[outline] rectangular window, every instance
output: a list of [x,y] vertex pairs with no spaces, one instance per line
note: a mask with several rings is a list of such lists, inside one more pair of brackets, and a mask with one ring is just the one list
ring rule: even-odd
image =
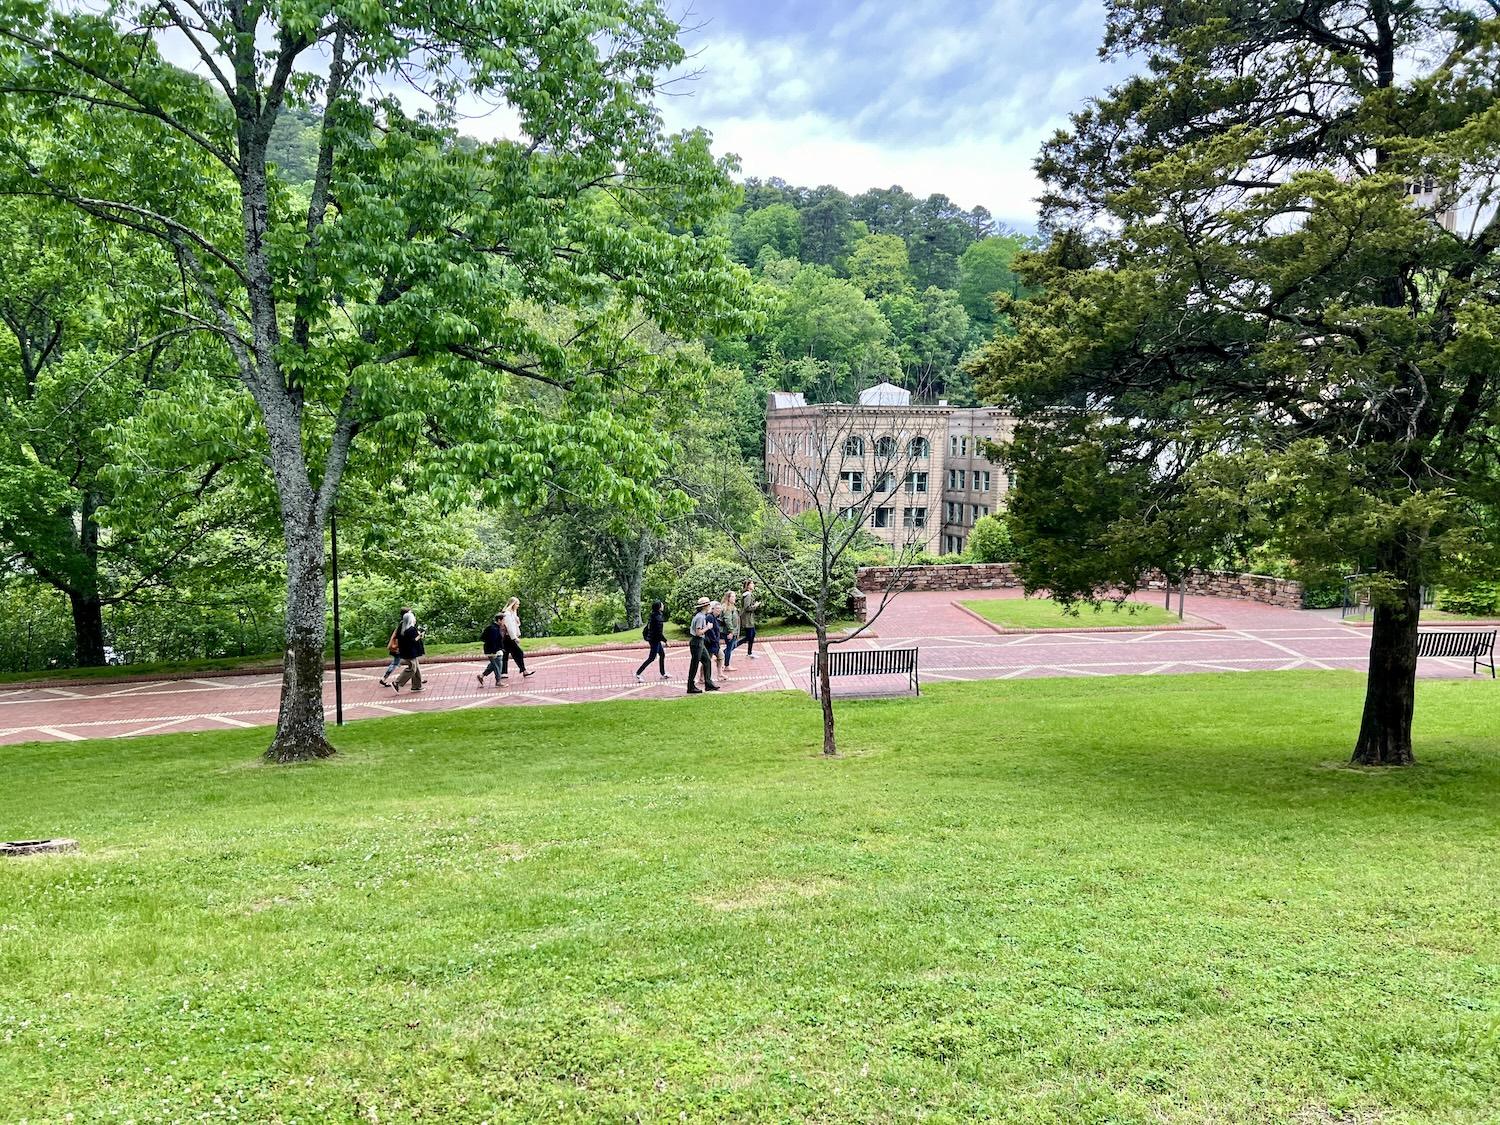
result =
[[887,528],[893,526],[894,509],[891,507],[877,507],[874,512],[873,525],[878,528]]
[[968,451],[968,438],[966,436],[960,438],[960,455],[966,456]]
[[905,490],[908,494],[923,493],[928,492],[928,473],[924,471],[907,473],[905,480]]
[[986,493],[990,492],[991,480],[991,473],[988,471],[976,471],[975,475],[976,479],[975,490],[979,492]]
[[955,435],[950,437],[950,456],[957,456],[958,452],[959,438]]
[[966,486],[966,471],[961,469],[956,471],[957,477],[957,490],[964,490]]
[[962,553],[966,542],[962,536],[955,537],[956,543],[956,549],[955,553]]
[[927,511],[926,507],[905,507],[903,511],[903,527],[910,529],[916,529],[925,528]]
[[889,493],[894,491],[896,486],[894,473],[884,472],[877,476],[874,488],[878,493]]
[[864,475],[862,471],[852,470],[841,472],[841,478],[842,482],[851,492],[858,493],[863,491],[863,479]]

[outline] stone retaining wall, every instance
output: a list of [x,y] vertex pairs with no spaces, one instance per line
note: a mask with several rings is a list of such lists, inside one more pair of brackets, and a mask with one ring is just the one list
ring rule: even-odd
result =
[[[1011,563],[938,565],[914,567],[907,572],[903,589],[915,591],[934,591],[1009,588],[1019,588],[1021,584]],[[865,593],[880,593],[897,572],[896,568],[884,567],[862,567],[857,571],[856,588]]]
[[[1205,571],[1195,570],[1188,573],[1185,583],[1187,593],[1235,599],[1286,608],[1301,609],[1303,604],[1303,584],[1297,581],[1270,576],[1218,571]],[[1146,588],[1161,589],[1165,586],[1163,575],[1156,573],[1148,576]]]

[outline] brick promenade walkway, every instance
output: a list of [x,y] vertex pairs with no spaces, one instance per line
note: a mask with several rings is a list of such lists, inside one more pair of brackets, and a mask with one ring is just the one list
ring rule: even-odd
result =
[[[866,648],[919,646],[922,682],[1062,676],[1153,675],[1185,672],[1364,668],[1370,632],[1318,614],[1205,597],[1191,598],[1187,607],[1194,629],[1002,635],[954,605],[955,601],[1019,595],[1013,591],[911,593],[895,599],[874,627],[878,635],[849,642]],[[279,692],[279,674],[83,686],[0,689],[0,744],[250,727],[274,722]],[[629,650],[537,656],[527,662],[538,674],[525,680],[513,673],[505,688],[475,686],[482,661],[429,664],[423,694],[394,693],[378,685],[379,668],[344,671],[345,719],[476,707],[672,697],[683,692],[688,658],[686,647],[668,650],[670,680],[635,684],[634,670],[644,655],[642,646]],[[811,641],[770,641],[757,644],[757,661],[736,654],[734,670],[722,685],[728,691],[806,690],[813,651]],[[1468,660],[1422,660],[1420,675],[1438,677],[1469,676]],[[847,681],[845,692],[891,686]],[[333,697],[331,672],[325,694],[331,720]]]

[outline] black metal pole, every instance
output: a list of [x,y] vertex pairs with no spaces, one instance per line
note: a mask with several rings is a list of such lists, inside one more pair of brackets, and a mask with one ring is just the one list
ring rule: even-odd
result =
[[343,726],[341,648],[341,631],[339,589],[339,578],[336,513],[330,512],[333,607],[335,694],[336,726]]

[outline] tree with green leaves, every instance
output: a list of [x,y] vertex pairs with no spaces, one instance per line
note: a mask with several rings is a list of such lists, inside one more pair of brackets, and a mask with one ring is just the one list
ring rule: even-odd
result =
[[208,356],[163,307],[171,302],[174,277],[168,256],[128,231],[94,232],[77,212],[41,198],[0,198],[0,550],[9,562],[67,597],[73,624],[73,661],[82,667],[105,664],[105,610],[140,599],[212,563],[212,532],[232,522],[235,507],[217,496],[228,457],[199,458],[181,450],[160,464],[146,495],[122,486],[117,469],[125,449],[119,434],[150,397],[192,402]]
[[[122,0],[103,16],[37,0],[0,0],[0,194],[49,198],[155,241],[171,255],[183,281],[179,321],[211,338],[251,403],[251,444],[258,444],[280,513],[287,586],[283,683],[272,760],[295,760],[332,754],[324,729],[325,527],[346,472],[402,471],[417,486],[455,503],[480,494],[536,502],[559,474],[595,496],[642,499],[664,453],[643,402],[700,378],[690,359],[637,345],[634,331],[645,322],[683,339],[735,316],[742,282],[717,240],[695,236],[733,202],[733,185],[702,134],[666,136],[652,97],[660,77],[683,60],[676,27],[656,0],[587,0],[564,7],[515,0],[439,1],[415,7],[333,5],[329,0]],[[277,116],[286,108],[320,111],[316,173],[306,194],[289,192],[267,151]],[[518,120],[514,139],[462,144],[453,126],[461,102],[505,106]],[[167,61],[167,42],[192,54],[192,73]]]
[[1410,764],[1420,587],[1497,564],[1492,514],[1500,497],[1500,226],[1495,169],[1500,161],[1500,19],[1488,5],[1344,0],[1112,0],[1104,55],[1144,57],[1148,68],[1085,108],[1045,147],[1039,162],[1050,248],[1020,260],[1019,272],[1036,295],[1006,305],[1018,334],[995,339],[979,366],[983,390],[1013,405],[1025,419],[1007,456],[1021,477],[1008,517],[1021,547],[1026,583],[1070,598],[1137,583],[1144,567],[1182,559],[1257,528],[1305,568],[1360,564],[1376,600],[1365,703],[1352,759],[1361,764]]
[[1017,234],[1002,234],[976,241],[966,248],[959,260],[959,280],[957,290],[965,310],[974,324],[988,332],[993,331],[997,321],[995,297],[998,293],[1012,298],[1023,295],[1020,280],[1014,269],[1016,255],[1028,248],[1028,240]]
[[945,394],[957,361],[969,337],[970,321],[956,292],[929,287],[920,293],[900,293],[878,302],[895,334],[897,353],[901,360],[904,384],[921,401],[932,401]]
[[732,239],[735,258],[746,265],[753,265],[763,250],[769,248],[782,257],[797,258],[801,247],[802,223],[798,212],[791,204],[779,202],[739,217],[733,228]]
[[789,389],[806,391],[821,401],[849,400],[861,388],[897,375],[900,366],[892,346],[891,328],[877,304],[867,299],[857,286],[816,266],[801,266],[772,293],[766,332],[773,351],[788,361],[813,360],[823,374],[815,380],[804,379]]
[[849,279],[866,295],[877,300],[894,295],[911,293],[913,286],[908,250],[903,240],[892,234],[872,234],[858,240],[850,252],[845,269]]
[[850,201],[848,196],[838,189],[825,185],[812,192],[808,203],[800,212],[801,231],[800,244],[800,256],[802,261],[835,267],[847,254],[856,229],[850,221]]

